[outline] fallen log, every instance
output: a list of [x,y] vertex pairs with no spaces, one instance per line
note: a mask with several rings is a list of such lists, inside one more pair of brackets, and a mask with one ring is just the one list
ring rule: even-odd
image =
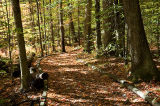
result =
[[129,89],[142,98],[150,104],[154,106],[160,106],[160,97],[156,96],[153,92],[152,94],[154,94],[154,98],[152,95],[152,97],[148,94],[152,92],[147,91],[147,93],[144,93],[138,89],[133,85],[132,85],[125,80],[119,80],[117,77],[117,76],[111,74],[106,72],[106,71],[99,68],[94,65],[90,64],[89,64],[85,61],[81,60],[83,59],[78,59],[78,62],[84,63],[93,69],[101,73],[106,75],[115,81],[122,84],[124,86]]
[[[135,93],[149,103],[154,106],[160,106],[160,97],[156,96],[156,94],[155,94],[151,92],[147,91],[147,93],[144,93],[138,89],[134,86],[129,84],[129,83],[124,80],[120,80],[118,81],[117,79],[118,82],[122,84],[129,89]],[[153,97],[148,94],[152,93],[153,96],[154,94],[154,97]]]

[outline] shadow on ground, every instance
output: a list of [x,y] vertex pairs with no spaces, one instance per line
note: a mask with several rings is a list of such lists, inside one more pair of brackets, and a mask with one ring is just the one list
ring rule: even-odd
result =
[[136,105],[147,106],[147,105],[144,101],[139,98],[134,94],[118,84],[118,83],[114,82],[105,75],[103,75],[93,70],[92,70],[85,65],[81,63],[77,63],[76,60],[76,56],[77,52],[75,50],[74,52],[61,54],[57,54],[56,56],[51,56],[46,58],[41,62],[41,66],[43,70],[47,72],[49,75],[49,81],[48,100],[48,105],[50,106],[54,105],[53,106],[57,105],[61,106],[65,105],[65,106],[69,105],[82,106],[106,106],[113,105],[111,106],[118,105],[132,105],[132,104]]

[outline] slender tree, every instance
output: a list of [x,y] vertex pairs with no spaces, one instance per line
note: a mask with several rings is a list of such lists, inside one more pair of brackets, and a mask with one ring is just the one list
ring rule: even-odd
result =
[[69,2],[72,2],[68,0],[69,4],[68,2],[68,6],[70,7],[69,14],[68,12],[70,21],[69,25],[73,39],[74,39],[74,43],[77,43],[78,42],[77,37],[75,31],[75,29],[72,15],[72,3]]
[[97,42],[97,47],[99,50],[102,44],[101,39],[101,28],[100,15],[100,0],[95,0],[95,13],[96,17],[95,15],[96,21],[96,28]]
[[114,0],[114,10],[115,16],[114,14],[115,18],[115,22],[113,23],[115,23],[115,27],[114,28],[116,32],[117,44],[116,42],[117,48],[116,47],[117,50],[117,55],[121,54],[123,57],[125,54],[125,23],[123,15],[124,13],[123,9],[122,0]]
[[39,8],[39,4],[38,0],[36,0],[37,12],[38,25],[39,31],[39,41],[41,49],[41,56],[43,56],[43,51],[42,38],[41,33],[40,20],[39,13],[40,15]]
[[80,9],[79,2],[80,4],[79,0],[78,1],[78,10],[77,8],[78,16],[78,42],[80,47],[80,18],[79,20],[80,16]]
[[46,41],[47,41],[46,28],[46,21],[45,8],[45,0],[43,0],[43,18],[44,22],[43,20],[44,31],[44,35],[43,33],[44,37],[44,49],[46,53],[47,56],[47,46]]
[[141,15],[141,12],[139,4],[139,0],[123,0],[124,9],[125,15],[129,30],[129,36],[131,48],[131,75],[134,81],[137,81],[138,79],[147,80],[145,81],[154,79],[158,80],[159,77],[160,79],[160,74],[157,69],[155,63],[153,62],[151,54],[149,48],[145,33],[145,32]]
[[8,7],[7,0],[5,0],[6,8],[7,22],[7,30],[8,44],[8,50],[9,56],[10,64],[11,78],[13,83],[12,69],[12,55],[11,42],[11,37],[10,24],[10,18],[9,17],[10,11],[8,11]]
[[21,15],[19,0],[11,0],[12,2],[12,6],[14,15],[14,19],[16,27],[17,39],[18,39],[19,55],[20,64],[21,72],[21,89],[26,90],[29,88],[30,84],[30,74],[27,66],[27,62],[26,53],[25,44],[23,32],[22,22]]
[[7,22],[7,28],[8,32],[7,30],[8,41],[9,53],[9,58],[11,62],[11,40],[10,42],[11,38],[10,27],[10,22],[8,9],[7,0],[5,0],[6,8]]
[[160,56],[160,36],[159,29],[160,23],[159,19],[160,19],[158,15],[157,22],[157,32],[156,30],[157,34],[156,37],[157,35],[157,46],[159,56],[158,54],[159,58]]
[[62,4],[62,0],[59,0],[60,6],[60,11],[59,16],[60,20],[59,18],[60,22],[60,28],[61,42],[61,51],[63,52],[67,51],[65,49],[65,38],[64,40],[65,33],[63,21],[63,11]]
[[[29,6],[30,17],[32,29],[32,33],[31,34],[35,33],[36,29],[35,31],[35,20],[33,6],[33,1],[32,0],[28,0]],[[37,53],[36,40],[36,36],[38,39],[37,35],[34,35],[34,37],[32,41],[32,44],[33,46]]]
[[54,35],[53,26],[53,22],[52,13],[51,8],[52,10],[51,1],[52,0],[49,0],[50,6],[50,28],[51,32],[52,44],[52,50],[55,51],[55,46],[54,41],[55,43],[54,39]]
[[119,4],[117,4],[121,7],[118,13],[118,18],[119,22],[118,20],[119,25],[118,23],[118,28],[120,39],[120,48],[123,49],[123,57],[125,57],[126,48],[125,43],[125,20],[123,16],[124,13],[123,4],[122,0],[119,0]]
[[103,0],[102,4],[103,3],[102,7],[103,5],[103,13],[104,11],[103,20],[103,28],[104,32],[103,39],[103,44],[105,48],[107,47],[109,43],[113,40],[114,36],[113,31],[114,33],[114,17],[113,4],[113,0]]
[[31,21],[32,27],[34,30],[34,24],[35,26],[34,22],[35,18],[34,20],[34,14],[33,9],[32,0],[28,0],[29,4],[29,8]]
[[[57,20],[58,18],[57,23],[57,31],[58,43],[59,47],[61,45],[60,42],[61,41],[60,38],[61,40],[60,33],[60,20],[59,16],[61,15],[57,15]],[[56,10],[58,11],[58,9]],[[60,13],[56,13],[58,14]]]
[[92,40],[91,42],[92,38],[91,31],[92,33],[91,28],[91,14],[92,4],[92,0],[87,0],[86,8],[85,11],[86,9],[85,14],[85,25],[84,32],[86,43],[85,48],[88,53],[92,53],[91,52]]

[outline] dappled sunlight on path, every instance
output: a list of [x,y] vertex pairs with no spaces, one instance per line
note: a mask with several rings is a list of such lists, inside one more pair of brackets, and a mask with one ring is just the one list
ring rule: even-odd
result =
[[[46,58],[41,61],[41,66],[43,70],[49,74],[49,83],[48,96],[47,94],[48,100],[48,105],[51,106],[68,106],[72,105],[79,106],[85,105],[86,106],[95,105],[99,106],[104,105],[124,105],[126,102],[128,97],[132,97],[131,100],[133,100],[137,98],[133,93],[129,92],[124,88],[122,88],[119,84],[114,82],[106,76],[92,70],[86,66],[82,63],[78,63],[76,60],[76,57],[80,50],[76,51],[73,51],[68,53],[58,54],[53,55]],[[141,103],[143,101],[139,101],[139,106]]]

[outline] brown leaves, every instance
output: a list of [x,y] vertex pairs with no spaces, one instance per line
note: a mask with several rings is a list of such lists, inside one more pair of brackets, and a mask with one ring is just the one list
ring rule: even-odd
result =
[[[123,87],[118,83],[115,82],[106,75],[104,75],[94,70],[93,70],[85,64],[80,62],[77,62],[77,57],[82,58],[84,59],[86,63],[88,62],[91,64],[93,64],[107,72],[115,75],[122,79],[126,79],[127,74],[126,73],[126,69],[129,69],[124,67],[124,63],[122,59],[113,57],[109,58],[94,59],[92,56],[84,53],[81,53],[83,49],[74,50],[73,52],[70,47],[69,49],[70,49],[68,53],[58,54],[44,58],[41,62],[41,68],[46,72],[49,74],[49,88],[47,94],[47,101],[49,106],[66,106],[75,105],[80,106],[84,105],[89,106],[93,105],[100,106],[107,106],[112,105],[110,106],[116,105],[123,106],[127,105],[134,106],[140,105],[138,106],[147,106],[148,104],[144,102],[145,101],[132,92]],[[137,84],[136,87],[142,90],[148,90],[152,91],[158,95],[160,95],[160,90],[159,83],[151,82],[149,83],[145,83]],[[32,98],[40,96],[40,94],[33,93],[29,93],[31,94],[27,94]],[[16,85],[14,88],[14,90],[20,86],[19,79],[16,80]],[[21,95],[19,99],[20,100],[22,100],[26,97],[22,97],[25,95]],[[7,92],[7,88],[6,90],[7,94],[8,93],[12,92],[11,89]],[[1,86],[0,86],[1,89],[3,87]]]
[[[141,99],[134,94],[126,89],[121,87],[118,83],[113,82],[107,75],[103,75],[97,71],[93,70],[86,65],[82,63],[76,61],[77,57],[85,59],[86,62],[89,62],[98,65],[99,67],[103,67],[105,70],[122,77],[124,76],[123,67],[124,65],[121,60],[118,60],[115,58],[110,59],[106,65],[106,63],[107,59],[98,60],[93,58],[87,54],[83,53],[79,53],[83,50],[76,50],[74,51],[70,51],[69,53],[57,54],[57,55],[46,58],[41,62],[42,69],[46,71],[50,76],[49,81],[49,85],[48,98],[50,98],[48,102],[49,105],[72,105],[70,104],[79,105],[93,105],[93,104],[98,106],[105,105],[124,105],[128,97],[130,102],[131,100],[131,104],[136,104],[132,102],[135,98],[137,99]],[[146,105],[145,103],[141,105]],[[91,57],[91,62],[90,60]]]

